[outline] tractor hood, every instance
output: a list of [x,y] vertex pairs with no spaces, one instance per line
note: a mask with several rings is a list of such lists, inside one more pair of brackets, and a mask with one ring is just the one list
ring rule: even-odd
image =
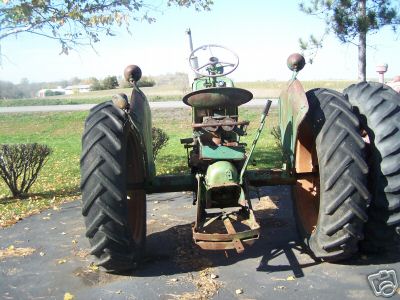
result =
[[205,179],[207,190],[214,187],[218,187],[232,185],[238,185],[239,180],[239,176],[236,168],[231,162],[225,161],[219,161],[214,163],[208,167]]

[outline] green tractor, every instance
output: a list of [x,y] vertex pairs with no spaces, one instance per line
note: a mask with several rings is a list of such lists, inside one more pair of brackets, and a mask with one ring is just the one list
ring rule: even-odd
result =
[[[267,101],[255,138],[248,152],[241,138],[245,134],[249,121],[239,119],[239,106],[254,98],[250,91],[234,87],[233,81],[226,76],[235,70],[239,63],[238,56],[228,49],[217,45],[204,45],[192,51],[189,62],[196,75],[192,85],[192,92],[184,96],[183,102],[192,108],[192,137],[182,138],[181,142],[187,150],[188,174],[178,175],[156,176],[152,152],[152,123],[149,103],[137,84],[141,77],[141,69],[133,64],[125,69],[125,79],[133,85],[130,102],[125,94],[115,95],[112,100],[95,106],[87,118],[82,139],[81,172],[82,209],[92,253],[97,259],[97,264],[112,272],[121,272],[133,269],[143,260],[146,236],[146,194],[181,191],[192,191],[197,213],[192,229],[194,242],[204,250],[236,250],[239,254],[259,238],[260,226],[253,212],[249,195],[250,186],[275,185],[291,185],[298,230],[308,252],[316,259],[331,261],[346,259],[362,249],[368,251],[379,251],[387,244],[398,240],[400,220],[400,95],[385,85],[365,82],[350,86],[342,93],[327,89],[315,89],[305,92],[297,76],[306,63],[300,54],[289,55],[287,63],[293,74],[280,96],[279,107],[280,133],[285,162],[281,170],[246,170],[270,109],[271,101]],[[208,52],[208,59],[199,66],[198,58]],[[222,60],[224,51],[231,58]]]

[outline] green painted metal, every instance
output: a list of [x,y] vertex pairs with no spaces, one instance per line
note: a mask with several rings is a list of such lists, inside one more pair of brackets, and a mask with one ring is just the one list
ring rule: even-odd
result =
[[147,176],[146,180],[152,180],[156,173],[155,166],[153,158],[152,137],[152,123],[151,112],[150,108],[149,103],[145,95],[139,88],[135,82],[132,82],[133,86],[131,97],[129,114],[133,123],[137,130],[140,134],[142,140],[142,144],[144,145],[146,165]]
[[219,160],[244,160],[245,158],[245,150],[243,146],[229,146],[231,147],[223,146],[218,146],[214,147],[202,145],[200,145],[200,156],[202,159]]
[[210,165],[207,169],[205,179],[206,187],[207,189],[215,187],[230,185],[234,184],[237,185],[239,181],[239,177],[238,172],[235,166],[231,162],[225,161],[219,161]]
[[[196,179],[194,174],[184,174],[180,175],[172,175],[154,176],[153,180],[145,183],[145,189],[147,193],[162,193],[167,192],[190,191],[194,191],[196,184]],[[139,188],[141,187],[136,187]]]
[[290,80],[287,85],[283,90],[279,98],[280,99],[279,106],[279,113],[281,140],[284,154],[284,158],[286,165],[286,169],[291,172],[294,171],[294,167],[295,143],[297,139],[298,129],[301,122],[302,122],[308,111],[309,107],[304,89],[299,80],[297,80],[294,75],[294,79]]
[[226,77],[218,77],[214,80],[213,80],[208,77],[202,77],[194,80],[194,82],[192,84],[192,90],[195,91],[207,88],[214,87],[215,87],[216,84],[220,82],[223,82],[225,87],[234,87],[234,84],[232,80]]
[[[134,186],[128,186],[128,190],[143,189],[143,186],[147,193],[162,193],[167,192],[190,191],[195,191],[197,183],[196,176],[195,174],[182,174],[180,175],[167,175],[155,176],[153,180],[142,184],[138,184]],[[290,185],[295,184],[296,178],[284,170],[280,169],[276,169],[274,170],[247,170],[244,175],[247,182],[254,186],[277,185]],[[232,172],[232,178],[237,178],[233,170]],[[217,182],[216,180],[212,179],[211,182]],[[224,162],[224,161],[214,163],[214,164]]]

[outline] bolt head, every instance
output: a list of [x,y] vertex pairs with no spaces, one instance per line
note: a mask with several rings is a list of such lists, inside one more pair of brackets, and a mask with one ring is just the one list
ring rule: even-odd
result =
[[127,95],[123,93],[120,93],[112,96],[112,101],[114,104],[114,105],[123,110],[129,109],[128,108],[129,106],[128,99]]
[[294,53],[290,55],[287,60],[287,64],[288,68],[292,71],[298,72],[303,69],[306,63],[304,58],[301,54],[297,53]]
[[124,73],[124,77],[127,82],[135,82],[139,81],[142,75],[142,72],[140,68],[136,65],[129,65],[125,68]]
[[376,72],[380,73],[381,74],[385,73],[385,71],[386,73],[388,69],[388,65],[384,63],[380,64],[379,63],[376,67]]

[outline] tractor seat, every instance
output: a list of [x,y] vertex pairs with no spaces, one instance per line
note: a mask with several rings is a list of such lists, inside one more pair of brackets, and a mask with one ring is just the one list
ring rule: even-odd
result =
[[208,88],[194,91],[184,96],[183,101],[185,104],[191,106],[195,108],[221,108],[236,107],[248,102],[253,98],[253,94],[249,91],[244,89],[231,87],[219,87],[215,88]]

